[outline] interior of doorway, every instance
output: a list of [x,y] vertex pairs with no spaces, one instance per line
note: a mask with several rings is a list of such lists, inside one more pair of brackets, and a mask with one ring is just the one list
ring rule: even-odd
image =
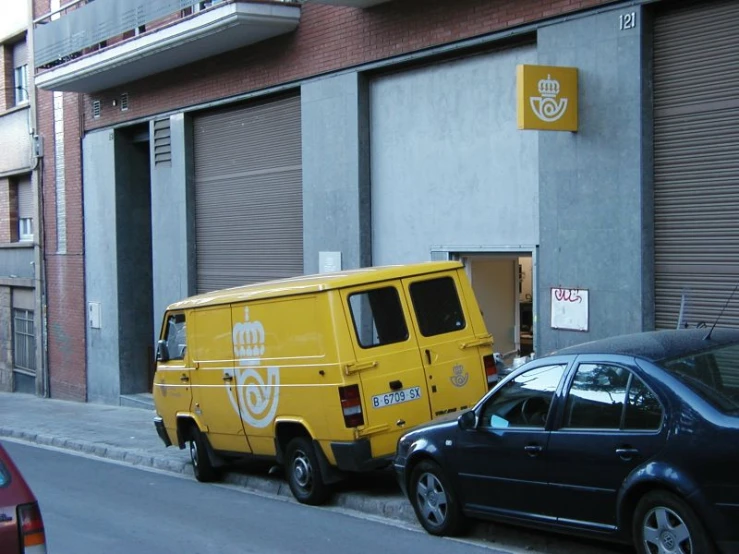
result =
[[531,253],[507,253],[485,253],[460,256],[470,280],[488,330],[494,337],[494,350],[502,356],[505,365],[512,365],[515,359],[532,355],[534,351],[534,293],[533,258]]

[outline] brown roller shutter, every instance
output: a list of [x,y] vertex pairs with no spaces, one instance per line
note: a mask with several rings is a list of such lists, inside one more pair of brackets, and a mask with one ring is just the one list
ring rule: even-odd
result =
[[[655,17],[654,51],[655,165],[655,259],[656,327],[673,329],[677,324],[683,291],[688,294],[683,319],[690,327],[704,321],[708,326],[713,323],[739,280],[739,36],[739,2],[730,1],[702,1],[669,5]],[[739,327],[739,292],[720,320],[720,325]]]
[[18,179],[18,184],[17,188],[18,196],[18,218],[21,219],[34,218],[34,201],[31,181],[29,176],[25,176]]
[[290,97],[240,108],[215,111],[197,117],[194,121],[197,258],[197,283],[198,293],[272,279],[300,275],[303,271],[302,183],[300,97]]

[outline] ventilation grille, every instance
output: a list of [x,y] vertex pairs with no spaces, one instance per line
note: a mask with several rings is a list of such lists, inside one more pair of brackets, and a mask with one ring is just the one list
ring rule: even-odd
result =
[[154,120],[154,160],[155,166],[163,164],[167,165],[171,165],[172,156],[171,149],[171,136],[170,123],[169,119]]
[[127,111],[129,107],[128,98],[128,93],[123,93],[121,94],[120,105],[121,111]]
[[101,104],[100,100],[93,100],[92,107],[92,112],[93,118],[99,118],[101,114]]

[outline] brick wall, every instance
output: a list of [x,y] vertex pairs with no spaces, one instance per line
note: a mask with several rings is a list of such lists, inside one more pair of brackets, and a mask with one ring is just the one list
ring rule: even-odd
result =
[[5,243],[18,242],[18,214],[17,189],[12,180],[5,178],[0,178],[0,244]]
[[[64,134],[66,195],[57,200],[54,159],[53,93],[38,90],[39,131],[46,139],[44,143],[43,190],[44,199],[46,275],[47,281],[48,349],[50,393],[53,398],[86,401],[86,371],[85,330],[86,319],[84,286],[84,243],[82,213],[80,126],[79,109],[79,94],[64,94]],[[58,253],[56,200],[66,202],[66,219],[67,245],[65,253]]]
[[[232,52],[85,98],[86,127],[90,129],[237,94],[373,61],[380,60],[430,47],[506,29],[527,23],[608,3],[613,0],[394,0],[370,9],[363,10],[310,3],[303,6],[300,24],[295,32]],[[112,106],[112,100],[123,92],[129,93],[129,111],[123,112]],[[102,111],[100,119],[91,119],[93,97],[101,100]]]

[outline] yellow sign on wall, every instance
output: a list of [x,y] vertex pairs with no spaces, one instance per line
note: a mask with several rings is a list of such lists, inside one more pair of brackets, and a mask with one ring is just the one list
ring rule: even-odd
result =
[[532,130],[578,131],[578,68],[549,66],[527,65],[517,65],[517,113],[519,129]]

